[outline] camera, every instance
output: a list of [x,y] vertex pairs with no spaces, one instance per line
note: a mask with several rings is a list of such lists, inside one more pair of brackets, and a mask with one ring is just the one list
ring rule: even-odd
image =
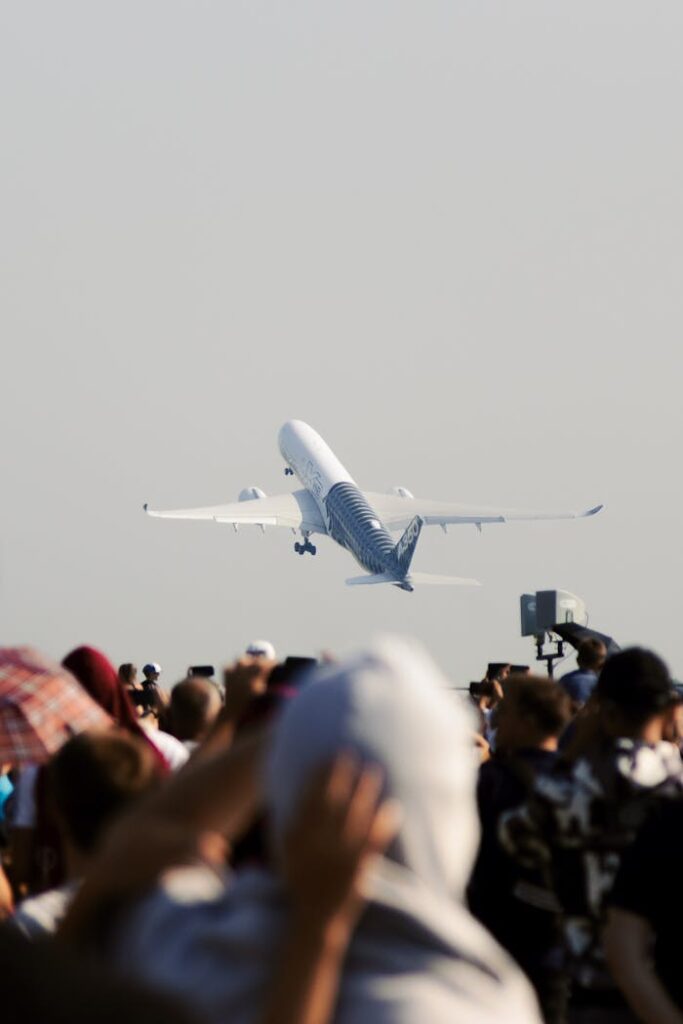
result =
[[317,666],[318,661],[314,658],[299,656],[287,656],[285,660],[274,667],[268,679],[268,689],[271,690],[283,687],[296,686],[304,674]]
[[521,636],[534,636],[537,650],[537,660],[546,662],[548,675],[553,676],[553,663],[564,656],[564,642],[568,643],[577,650],[583,640],[593,638],[601,641],[606,645],[608,657],[621,649],[613,638],[588,627],[588,615],[585,603],[577,596],[564,590],[546,590],[520,595]]
[[556,632],[556,625],[576,624],[585,627],[588,619],[586,607],[582,599],[569,592],[558,590],[544,590],[531,594],[524,594],[520,596],[521,636],[537,635],[547,631]]
[[188,667],[187,676],[190,677],[196,677],[209,679],[213,679],[215,675],[215,669],[213,665],[192,665]]

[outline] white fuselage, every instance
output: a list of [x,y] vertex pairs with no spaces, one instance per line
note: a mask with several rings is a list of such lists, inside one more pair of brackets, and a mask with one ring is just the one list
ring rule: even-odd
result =
[[324,520],[328,521],[324,500],[337,483],[346,482],[356,484],[346,469],[319,434],[305,422],[297,420],[290,420],[279,430],[278,439],[279,449],[285,461],[303,485],[314,497],[319,507]]
[[280,451],[285,461],[317,503],[328,534],[336,542],[351,553],[362,567],[372,574],[388,574],[406,589],[411,589],[406,581],[406,573],[398,564],[395,542],[346,469],[316,431],[302,421],[291,420],[281,428],[278,438]]

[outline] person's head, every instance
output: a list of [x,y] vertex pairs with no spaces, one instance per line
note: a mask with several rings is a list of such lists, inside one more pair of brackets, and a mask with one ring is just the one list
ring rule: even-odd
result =
[[94,853],[106,829],[113,819],[135,801],[156,787],[163,777],[158,760],[148,744],[131,736],[122,730],[112,729],[102,732],[85,732],[71,738],[54,757],[48,766],[48,784],[66,845],[83,862]]
[[217,687],[207,679],[193,676],[175,685],[172,690],[166,720],[168,731],[181,741],[200,741],[206,734],[215,720],[221,708],[221,699]]
[[504,700],[497,707],[497,718],[496,749],[503,753],[511,753],[524,748],[555,749],[559,738],[571,716],[570,700],[565,691],[552,679],[525,674],[510,676],[506,684]]
[[577,663],[580,669],[598,674],[604,666],[607,654],[607,648],[603,641],[596,638],[587,638],[582,641],[577,650]]
[[482,711],[493,709],[497,706],[503,695],[503,691],[500,681],[487,678],[480,682],[470,684],[469,691],[470,696],[478,709]]
[[607,659],[596,684],[594,696],[598,703],[601,728],[606,735],[614,737],[622,736],[654,742],[661,738],[665,716],[671,705],[673,690],[671,679],[667,666],[657,655],[646,649],[635,647],[618,653]]
[[131,727],[136,720],[127,691],[112,663],[100,651],[88,646],[82,646],[73,650],[64,658],[62,665],[71,673],[94,700],[114,719],[115,723],[123,727]]
[[503,683],[509,676],[511,671],[511,665],[508,663],[489,663],[487,667],[486,679],[492,681]]
[[341,751],[351,751],[361,762],[378,764],[384,773],[386,794],[397,799],[403,810],[401,829],[376,867],[380,873],[386,861],[403,868],[398,874],[408,888],[416,883],[444,898],[462,898],[479,841],[475,795],[477,760],[472,743],[475,720],[464,703],[452,701],[447,682],[426,652],[418,645],[393,637],[373,646],[367,653],[317,670],[285,708],[276,728],[267,774],[267,803],[271,818],[276,851],[312,775]]
[[131,663],[124,663],[119,666],[118,673],[118,677],[125,686],[129,687],[133,687],[135,684],[137,676],[137,667]]
[[142,670],[145,682],[150,683],[156,683],[158,680],[162,670],[160,665],[157,663],[148,663],[144,665],[143,670]]
[[672,693],[670,703],[665,715],[663,731],[663,739],[673,743],[679,746],[683,743],[683,694],[680,689],[675,687]]

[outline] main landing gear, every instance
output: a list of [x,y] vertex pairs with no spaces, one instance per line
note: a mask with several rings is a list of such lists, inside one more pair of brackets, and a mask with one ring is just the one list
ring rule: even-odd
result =
[[298,554],[303,555],[308,551],[313,556],[315,556],[317,552],[317,547],[310,543],[308,537],[305,538],[305,543],[295,542],[294,549]]

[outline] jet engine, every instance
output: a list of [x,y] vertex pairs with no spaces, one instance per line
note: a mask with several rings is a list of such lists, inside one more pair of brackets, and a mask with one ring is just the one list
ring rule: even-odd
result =
[[400,486],[396,486],[391,489],[390,493],[400,497],[410,499],[414,499],[414,495],[407,489]]
[[266,493],[260,488],[252,486],[253,487],[247,487],[240,491],[238,498],[240,502],[258,499],[266,497]]

